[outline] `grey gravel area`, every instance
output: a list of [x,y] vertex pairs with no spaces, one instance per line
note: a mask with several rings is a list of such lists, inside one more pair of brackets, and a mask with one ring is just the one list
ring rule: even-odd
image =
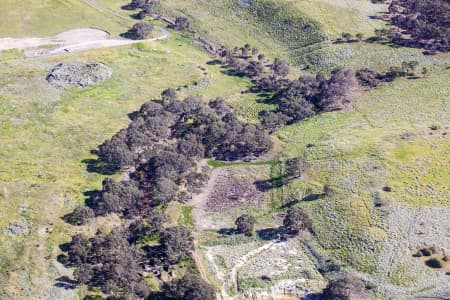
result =
[[108,80],[112,75],[112,70],[107,66],[103,64],[96,62],[92,62],[90,63],[82,63],[64,64],[62,63],[55,66],[47,76],[46,79],[50,84],[60,87],[69,86],[84,88],[95,84],[98,82]]
[[3,233],[6,235],[24,235],[28,233],[29,231],[29,226],[26,220],[22,219],[17,222],[9,224],[8,226],[3,229]]

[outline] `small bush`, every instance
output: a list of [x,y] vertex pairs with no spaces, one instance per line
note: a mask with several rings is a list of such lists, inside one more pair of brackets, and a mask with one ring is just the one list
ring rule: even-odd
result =
[[421,252],[423,256],[430,256],[432,255],[432,251],[428,248],[424,248],[419,251]]
[[413,253],[413,257],[422,257],[423,255],[420,249],[419,251],[417,251],[414,255]]
[[434,131],[441,129],[441,126],[437,124],[434,124],[430,126],[430,129]]
[[384,186],[386,187],[383,187],[383,191],[388,192],[392,192],[392,188],[388,186]]
[[431,258],[426,261],[426,265],[432,268],[442,268],[444,264],[444,263],[441,259],[435,258]]

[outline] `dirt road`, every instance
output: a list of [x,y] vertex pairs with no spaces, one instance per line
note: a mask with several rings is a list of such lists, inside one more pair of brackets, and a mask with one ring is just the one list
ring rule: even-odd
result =
[[38,38],[0,38],[0,51],[11,49],[16,49],[25,50],[25,57],[30,57],[47,56],[70,52],[74,52],[83,51],[91,49],[128,45],[146,41],[154,41],[167,39],[170,35],[169,31],[161,27],[154,27],[162,33],[160,36],[145,40],[113,39],[108,39],[109,34],[106,32],[98,29],[84,28],[67,31],[52,37]]

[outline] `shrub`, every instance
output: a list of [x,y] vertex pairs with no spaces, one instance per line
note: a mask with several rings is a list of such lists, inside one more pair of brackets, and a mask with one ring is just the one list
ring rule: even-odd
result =
[[392,192],[392,188],[389,186],[385,186],[384,188],[383,186],[383,191],[388,192]]
[[370,293],[366,290],[366,286],[364,282],[354,274],[347,274],[330,281],[327,286],[323,292],[323,299],[328,300],[347,300],[356,299],[361,300],[370,298]]
[[441,126],[437,124],[434,124],[430,126],[430,129],[434,131],[441,129]]
[[414,254],[412,255],[415,257],[422,257],[423,255],[421,250],[419,250]]
[[428,248],[424,248],[419,251],[421,252],[423,256],[430,256],[432,255],[432,251]]
[[89,219],[94,217],[95,216],[94,212],[91,208],[84,206],[77,206],[71,214],[67,215],[68,216],[64,219],[70,224],[80,226],[80,225],[84,225]]
[[175,21],[174,29],[178,31],[190,30],[190,24],[189,20],[185,17],[177,17]]

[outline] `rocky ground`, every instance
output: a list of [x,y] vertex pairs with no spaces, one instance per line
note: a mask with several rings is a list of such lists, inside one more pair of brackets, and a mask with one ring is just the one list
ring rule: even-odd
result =
[[47,76],[47,81],[51,84],[61,87],[70,86],[84,88],[95,84],[102,81],[108,80],[112,75],[112,70],[107,66],[103,64],[95,62],[84,64],[80,63],[66,64],[59,64],[55,66]]

